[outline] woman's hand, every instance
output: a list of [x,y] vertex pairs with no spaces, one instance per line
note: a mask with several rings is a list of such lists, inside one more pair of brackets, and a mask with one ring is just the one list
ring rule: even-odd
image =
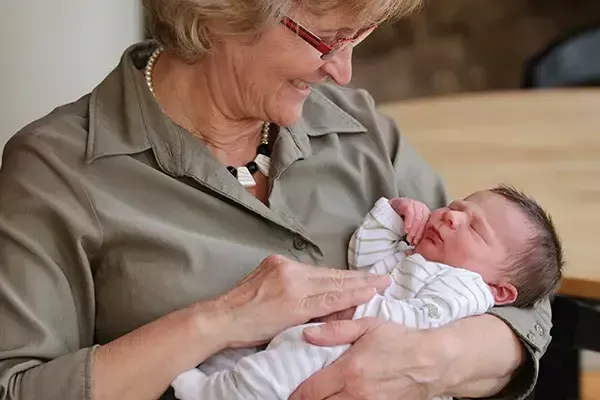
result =
[[345,320],[351,320],[356,310],[356,307],[353,307],[337,312],[321,317],[315,319],[314,322],[321,322],[323,323],[332,321]]
[[350,308],[369,301],[377,291],[384,290],[389,284],[389,277],[379,276],[362,271],[351,271],[317,267],[299,263],[278,255],[273,255],[265,259],[252,273],[242,280],[238,286],[216,300],[213,306],[217,308],[217,314],[226,321],[225,325],[221,324],[223,337],[227,342],[227,347],[240,347],[256,345],[267,341],[283,330],[291,326],[304,323],[312,319]]
[[353,343],[352,347],[331,365],[316,373],[302,384],[291,396],[289,400],[341,400],[376,399],[425,400],[442,393],[442,378],[451,361],[450,352],[442,343],[430,341],[429,331],[408,329],[402,325],[373,318],[364,318],[350,321],[335,321],[318,327],[305,330],[305,339],[316,345],[326,346]]

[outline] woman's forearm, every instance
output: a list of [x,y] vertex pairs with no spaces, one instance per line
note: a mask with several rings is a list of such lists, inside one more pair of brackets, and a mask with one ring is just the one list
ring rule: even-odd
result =
[[484,397],[494,395],[504,388],[525,358],[525,350],[519,340],[508,325],[500,319],[491,315],[482,315],[457,321],[438,330],[433,334],[441,335],[439,343],[443,343],[452,354],[451,361],[443,377],[444,394],[455,397]]
[[227,345],[219,315],[210,304],[206,303],[172,313],[98,348],[93,354],[92,371],[92,400],[110,400],[118,398],[133,400],[150,399],[154,400],[161,396],[178,373],[195,366]]

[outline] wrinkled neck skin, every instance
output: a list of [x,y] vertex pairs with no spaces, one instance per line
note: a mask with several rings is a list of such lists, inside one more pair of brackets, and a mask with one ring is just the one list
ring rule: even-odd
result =
[[165,114],[176,123],[206,143],[217,159],[226,165],[244,164],[255,156],[260,139],[263,122],[256,119],[244,117],[240,101],[242,97],[230,76],[224,79],[220,78],[228,69],[212,57],[207,57],[193,64],[185,63],[166,49],[157,60],[153,72],[153,85],[157,100]]

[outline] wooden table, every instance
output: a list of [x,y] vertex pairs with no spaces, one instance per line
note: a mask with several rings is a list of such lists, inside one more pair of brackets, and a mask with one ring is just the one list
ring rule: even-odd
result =
[[407,101],[383,105],[379,109],[394,118],[403,133],[417,150],[443,177],[452,196],[462,197],[472,192],[501,182],[513,184],[534,196],[553,216],[564,245],[567,263],[560,293],[582,297],[600,298],[600,177],[600,89],[561,89],[563,90],[513,91],[462,95]]
[[553,302],[553,339],[541,362],[537,387],[531,398],[538,399],[572,400],[579,399],[580,373],[580,349],[600,351],[600,312],[590,301],[600,299],[600,142],[600,89],[546,89],[475,93],[413,100],[381,105],[379,109],[394,119],[407,139],[417,150],[443,177],[452,196],[463,197],[474,191],[501,183],[511,184],[534,196],[552,215],[564,245],[567,264],[559,294]]

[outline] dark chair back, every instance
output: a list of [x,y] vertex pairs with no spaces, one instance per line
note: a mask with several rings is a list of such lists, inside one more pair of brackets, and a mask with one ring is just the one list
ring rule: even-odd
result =
[[525,74],[523,84],[523,88],[543,88],[577,86],[600,86],[600,26],[581,30],[558,40],[545,48],[529,60],[525,68]]

